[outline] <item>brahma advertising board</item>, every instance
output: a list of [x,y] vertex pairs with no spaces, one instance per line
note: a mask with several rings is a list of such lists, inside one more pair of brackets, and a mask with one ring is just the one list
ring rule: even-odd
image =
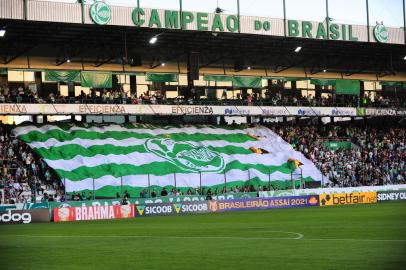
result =
[[311,195],[309,196],[295,196],[272,198],[266,198],[244,199],[224,201],[210,201],[209,204],[211,213],[212,212],[241,211],[248,210],[257,210],[279,208],[293,208],[302,207],[319,206],[319,195]]
[[117,219],[126,218],[130,218],[134,217],[134,205],[115,205],[93,206],[72,207],[60,208],[54,208],[54,222],[72,221],[95,220]]
[[135,207],[136,211],[135,216],[145,217],[143,216],[152,216],[175,215],[189,214],[198,213],[209,213],[209,207],[207,201],[201,201],[199,202],[194,202],[172,203],[165,203],[137,205]]

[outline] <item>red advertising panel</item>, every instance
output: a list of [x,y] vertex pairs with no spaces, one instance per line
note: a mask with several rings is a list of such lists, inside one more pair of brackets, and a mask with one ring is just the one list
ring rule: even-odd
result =
[[105,205],[103,206],[86,206],[80,207],[58,208],[54,208],[54,222],[72,221],[93,220],[117,219],[124,218],[130,218],[134,217],[134,205]]

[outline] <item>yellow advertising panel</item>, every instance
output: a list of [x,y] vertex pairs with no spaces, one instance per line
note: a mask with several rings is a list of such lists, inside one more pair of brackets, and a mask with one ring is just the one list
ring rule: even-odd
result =
[[376,203],[377,201],[377,193],[375,192],[355,192],[351,193],[329,194],[320,194],[319,196],[320,198],[319,203],[320,201],[320,206],[329,206],[342,205],[357,204],[361,204]]

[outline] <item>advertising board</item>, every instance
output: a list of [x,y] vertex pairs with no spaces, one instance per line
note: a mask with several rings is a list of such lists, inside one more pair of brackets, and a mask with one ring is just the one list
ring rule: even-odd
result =
[[146,204],[142,205],[135,205],[135,216],[141,216],[139,217],[150,216],[174,215],[190,214],[199,213],[209,213],[209,207],[207,201],[201,201],[197,202],[193,202],[173,203]]
[[384,191],[378,192],[377,196],[378,202],[393,201],[395,201],[406,200],[406,189],[405,191],[401,191],[399,190],[397,191]]
[[130,218],[134,217],[134,205],[105,205],[103,206],[87,206],[77,207],[55,208],[54,211],[54,222],[72,221],[95,220],[117,219],[126,218]]
[[320,206],[331,206],[342,205],[363,204],[376,203],[377,201],[377,192],[355,192],[354,193],[350,193],[328,194],[323,194],[319,195],[320,201]]
[[402,190],[406,191],[406,184],[400,184],[398,185],[372,186],[349,187],[341,188],[337,187],[329,188],[301,189],[280,190],[264,191],[259,191],[259,197],[277,197],[290,196],[313,195],[341,193],[365,192],[382,191]]
[[48,222],[50,221],[49,214],[49,210],[47,209],[41,209],[19,210],[12,210],[8,209],[10,210],[4,212],[0,212],[0,225],[9,224],[24,224],[40,222]]
[[239,211],[250,210],[257,210],[277,208],[293,208],[302,207],[319,206],[319,197],[316,195],[312,195],[310,196],[296,196],[273,198],[266,198],[244,199],[224,201],[209,201],[210,212],[214,212]]

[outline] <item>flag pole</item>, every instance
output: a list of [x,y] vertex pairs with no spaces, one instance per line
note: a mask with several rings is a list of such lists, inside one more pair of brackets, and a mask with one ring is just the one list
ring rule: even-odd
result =
[[224,170],[224,190],[226,194],[227,192],[227,180],[226,173]]
[[94,178],[92,178],[93,182],[93,200],[95,200],[95,182]]
[[147,177],[148,175],[148,187],[149,197],[151,197],[150,183],[150,174],[148,173]]
[[199,184],[199,192],[201,196],[202,194],[202,174],[200,170],[199,173],[199,177],[200,175]]
[[268,189],[270,192],[271,184],[271,173],[269,168],[268,175]]
[[175,192],[177,189],[177,183],[176,172],[174,172],[174,182]]
[[120,188],[121,186],[120,193],[121,197],[123,197],[123,180],[121,175],[120,179],[121,183]]

